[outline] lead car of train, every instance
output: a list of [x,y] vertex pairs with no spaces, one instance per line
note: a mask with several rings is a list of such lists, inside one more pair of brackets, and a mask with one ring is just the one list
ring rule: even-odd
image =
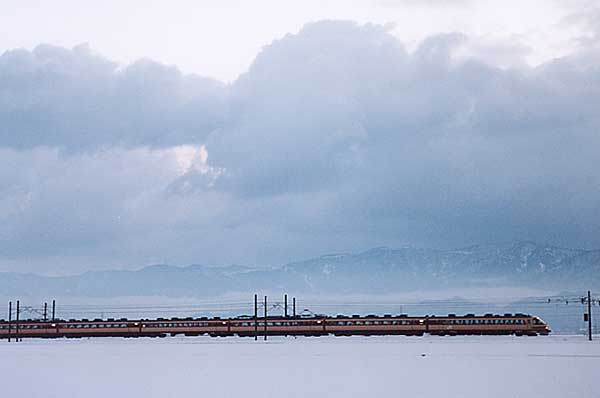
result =
[[0,319],[0,338],[17,337],[25,338],[96,337],[161,337],[180,334],[192,336],[202,335],[217,336],[260,336],[269,335],[310,336],[333,335],[339,336],[362,335],[421,335],[425,334],[438,335],[547,335],[550,331],[548,325],[538,317],[524,314],[485,315],[479,316],[471,314],[460,316],[451,314],[447,316],[432,316],[416,317],[404,315],[335,316],[286,317],[276,316],[262,317],[242,316],[234,318],[197,318],[145,319],[131,320],[127,319],[63,320],[58,319],[50,321],[26,320],[8,322]]

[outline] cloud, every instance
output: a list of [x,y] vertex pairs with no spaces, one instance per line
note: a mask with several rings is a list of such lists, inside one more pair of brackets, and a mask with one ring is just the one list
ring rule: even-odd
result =
[[0,58],[0,145],[26,150],[38,146],[56,146],[71,150],[92,150],[102,147],[126,146],[130,147],[143,145],[157,147],[176,145],[180,142],[200,142],[213,130],[221,125],[226,111],[226,86],[210,79],[184,75],[175,68],[165,66],[149,60],[140,60],[123,69],[92,52],[88,45],[80,45],[71,50],[41,44],[32,51],[16,50],[6,52]]
[[536,67],[496,65],[525,50],[493,42],[482,50],[466,35],[453,33],[431,36],[411,53],[383,26],[339,21],[326,21],[306,25],[297,35],[288,35],[265,47],[247,72],[230,85],[179,73],[176,69],[144,60],[121,69],[83,47],[69,50],[48,47],[5,53],[0,60],[0,126],[0,217],[3,264],[5,269],[36,268],[54,271],[113,266],[138,266],[154,262],[272,264],[331,251],[358,250],[372,246],[413,244],[443,247],[520,238],[573,246],[600,246],[600,174],[597,167],[600,144],[598,110],[600,95],[598,52],[590,48]]
[[407,6],[430,7],[434,7],[445,6],[447,7],[462,6],[462,7],[471,5],[474,2],[471,0],[377,0],[375,3],[380,6],[387,7],[399,7],[409,5]]

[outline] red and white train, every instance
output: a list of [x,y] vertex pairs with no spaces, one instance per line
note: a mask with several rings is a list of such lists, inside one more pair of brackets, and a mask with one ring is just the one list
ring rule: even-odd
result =
[[479,316],[471,314],[460,316],[451,314],[446,316],[425,316],[417,317],[404,315],[364,316],[331,316],[289,317],[275,316],[263,317],[243,316],[232,318],[215,318],[127,319],[62,320],[58,319],[50,321],[32,320],[10,321],[0,320],[0,338],[70,338],[93,337],[162,337],[181,334],[191,336],[205,335],[214,336],[263,336],[267,335],[310,336],[332,335],[339,336],[362,335],[501,335],[547,335],[550,331],[548,325],[538,317],[524,314],[485,315]]

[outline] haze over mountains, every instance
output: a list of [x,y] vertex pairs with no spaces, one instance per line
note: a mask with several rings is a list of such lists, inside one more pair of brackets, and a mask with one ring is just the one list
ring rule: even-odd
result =
[[42,295],[105,297],[128,296],[150,296],[195,297],[259,291],[292,291],[302,293],[335,294],[378,294],[406,292],[421,289],[439,289],[463,287],[519,286],[558,290],[584,288],[600,280],[600,250],[586,250],[549,246],[523,240],[502,244],[479,245],[450,250],[405,247],[396,249],[381,247],[354,254],[334,254],[292,263],[276,268],[265,268],[237,266],[219,267],[196,265],[181,267],[166,265],[152,265],[136,271],[113,270],[88,272],[76,276],[50,277],[32,274],[0,273],[0,288],[5,295],[38,296]]

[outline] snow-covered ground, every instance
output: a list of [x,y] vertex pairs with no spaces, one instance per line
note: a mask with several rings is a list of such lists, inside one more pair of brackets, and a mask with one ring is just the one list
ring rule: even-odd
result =
[[270,338],[268,342],[237,338],[181,337],[154,339],[26,340],[20,343],[0,342],[0,395],[13,398],[58,397],[112,398],[191,397],[385,397],[409,396],[414,397],[600,397],[600,378],[597,373],[600,362],[600,337],[590,344],[584,336],[555,336],[542,337],[513,337],[499,336],[463,337],[406,337],[402,336],[372,337]]

